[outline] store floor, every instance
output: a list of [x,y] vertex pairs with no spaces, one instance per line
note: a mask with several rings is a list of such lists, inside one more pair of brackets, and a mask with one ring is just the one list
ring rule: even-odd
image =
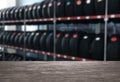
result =
[[120,82],[120,62],[0,62],[0,82]]

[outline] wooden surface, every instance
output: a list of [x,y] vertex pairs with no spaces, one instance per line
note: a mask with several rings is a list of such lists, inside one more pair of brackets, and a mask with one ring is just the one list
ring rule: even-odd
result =
[[120,82],[120,62],[0,62],[0,82]]

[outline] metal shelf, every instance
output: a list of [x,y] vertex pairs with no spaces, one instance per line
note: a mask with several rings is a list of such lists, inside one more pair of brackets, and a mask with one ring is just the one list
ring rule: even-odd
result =
[[[83,16],[69,17],[63,17],[53,18],[49,18],[37,19],[33,19],[19,20],[12,20],[0,21],[1,24],[4,24],[2,23],[7,24],[14,24],[12,23],[16,24],[25,22],[28,23],[35,23],[39,22],[44,23],[51,22],[55,20],[58,21],[71,21],[75,20],[73,21],[86,20],[94,20],[105,19],[106,17],[106,15],[95,15],[97,16],[93,15],[95,16]],[[107,18],[111,19],[115,19],[116,17],[116,19],[120,18],[120,14],[110,14],[112,15],[107,15]]]
[[36,50],[24,48],[18,47],[13,46],[5,45],[0,44],[1,47],[14,49],[19,50],[23,50],[23,51],[35,53],[40,54],[44,54],[45,56],[45,54],[49,56],[55,56],[59,58],[62,58],[76,61],[93,61],[89,59],[82,58],[71,56],[59,54],[48,52]]

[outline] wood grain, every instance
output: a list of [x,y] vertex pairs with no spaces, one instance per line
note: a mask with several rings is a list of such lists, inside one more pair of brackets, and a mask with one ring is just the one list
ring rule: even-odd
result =
[[120,82],[120,62],[0,62],[0,82]]

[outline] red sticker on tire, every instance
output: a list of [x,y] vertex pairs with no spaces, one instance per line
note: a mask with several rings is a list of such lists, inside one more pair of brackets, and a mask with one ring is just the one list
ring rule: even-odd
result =
[[59,38],[61,35],[62,34],[57,34],[57,38]]
[[58,1],[57,6],[60,6],[61,4],[61,2],[59,2]]
[[73,38],[77,38],[78,36],[78,34],[74,34],[73,37]]
[[111,40],[113,42],[117,41],[117,37],[112,37]]
[[79,5],[81,5],[82,1],[81,3],[81,0],[77,0],[76,4]]
[[69,34],[66,34],[65,37],[69,37]]

